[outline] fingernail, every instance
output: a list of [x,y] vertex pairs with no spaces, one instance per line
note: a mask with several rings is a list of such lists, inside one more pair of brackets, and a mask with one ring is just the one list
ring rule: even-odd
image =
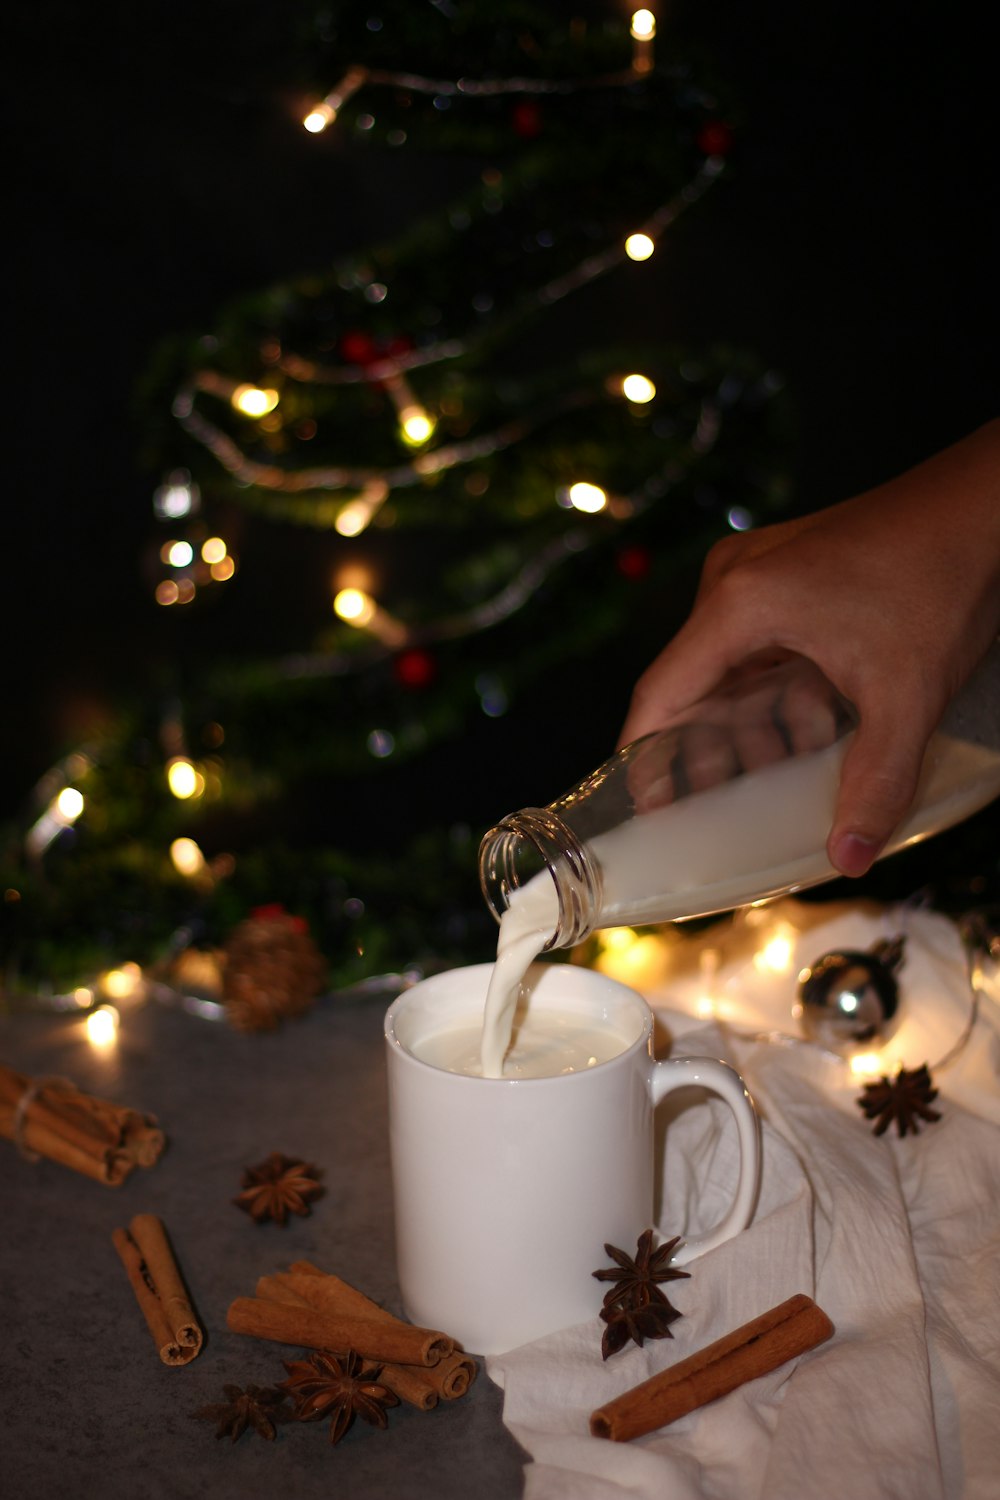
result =
[[841,874],[851,877],[859,877],[867,872],[877,857],[881,847],[880,842],[852,833],[837,835],[831,842],[830,853],[831,860],[835,867]]

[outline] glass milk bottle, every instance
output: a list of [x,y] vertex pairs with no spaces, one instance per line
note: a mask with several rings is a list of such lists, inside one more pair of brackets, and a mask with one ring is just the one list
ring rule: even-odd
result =
[[[842,759],[856,725],[854,711],[810,661],[796,656],[768,669],[747,671],[673,722],[625,747],[546,808],[525,808],[506,817],[487,833],[480,847],[480,877],[484,896],[498,919],[505,917],[501,940],[534,933],[538,951],[575,945],[599,927],[662,922],[721,912],[760,899],[796,891],[837,876],[824,849],[834,810]],[[979,810],[1000,793],[1000,650],[996,645],[953,704],[928,746],[915,802],[880,857],[932,835]]]

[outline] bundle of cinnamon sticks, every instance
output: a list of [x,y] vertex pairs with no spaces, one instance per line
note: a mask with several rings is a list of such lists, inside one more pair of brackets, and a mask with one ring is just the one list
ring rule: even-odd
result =
[[27,1158],[46,1157],[107,1185],[118,1186],[134,1168],[154,1166],[164,1146],[164,1136],[153,1117],[81,1092],[69,1080],[48,1077],[30,1078],[0,1064],[0,1136],[12,1140]]
[[228,1309],[227,1324],[231,1331],[284,1344],[336,1351],[352,1350],[383,1367],[378,1380],[405,1401],[426,1411],[442,1400],[453,1400],[465,1395],[476,1375],[476,1362],[458,1348],[447,1334],[414,1326],[392,1315],[354,1287],[306,1261],[295,1261],[288,1270],[258,1279],[255,1297],[237,1298]]
[[155,1215],[145,1213],[134,1216],[128,1227],[113,1230],[112,1239],[162,1361],[169,1366],[182,1366],[194,1359],[202,1348],[204,1335],[188,1295],[163,1222]]

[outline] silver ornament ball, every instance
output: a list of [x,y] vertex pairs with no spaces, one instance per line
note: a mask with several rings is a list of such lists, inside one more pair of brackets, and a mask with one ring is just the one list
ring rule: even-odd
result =
[[797,1014],[802,1032],[807,1039],[842,1055],[850,1055],[865,1046],[886,1041],[899,1025],[899,989],[895,974],[904,957],[904,938],[878,942],[870,951],[836,950],[826,953],[799,976]]

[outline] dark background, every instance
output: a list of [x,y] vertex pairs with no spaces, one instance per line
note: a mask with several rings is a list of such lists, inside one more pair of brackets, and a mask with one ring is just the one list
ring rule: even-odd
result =
[[[290,18],[301,8],[231,2],[87,6],[60,1],[6,9],[4,54],[8,272],[7,387],[11,426],[5,445],[3,611],[4,681],[2,814],[13,812],[53,757],[99,723],[117,699],[141,688],[155,662],[212,646],[153,603],[142,563],[152,536],[151,494],[161,476],[144,468],[134,393],[159,339],[178,330],[205,330],[228,298],[316,266],[353,244],[381,240],[448,184],[437,170],[415,190],[411,164],[374,169],[303,133]],[[1000,411],[996,279],[1000,234],[993,57],[975,6],[775,0],[681,0],[660,9],[660,47],[689,42],[704,53],[738,100],[733,172],[668,238],[649,319],[664,340],[723,341],[755,352],[785,375],[795,421],[787,455],[799,505],[825,505],[887,478]],[[602,676],[582,712],[611,746],[639,660]],[[243,607],[265,592],[280,611],[283,591],[272,587],[273,539],[255,548],[252,532],[243,542]],[[290,566],[286,606],[301,591]]]

